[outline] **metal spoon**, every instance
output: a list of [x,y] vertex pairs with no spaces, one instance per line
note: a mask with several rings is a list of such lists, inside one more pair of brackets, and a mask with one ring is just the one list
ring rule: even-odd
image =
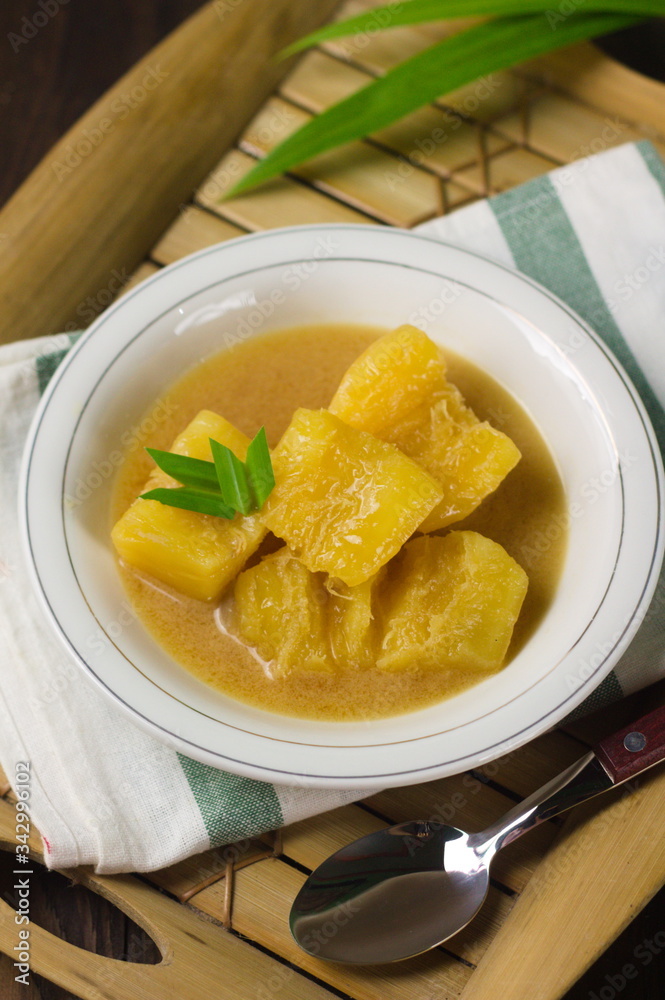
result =
[[457,828],[424,820],[403,823],[361,838],[332,855],[309,876],[293,903],[289,924],[295,940],[305,951],[322,959],[348,963],[373,964],[403,960],[437,946],[464,928],[480,909],[488,892],[490,864],[498,851],[534,827],[576,805],[626,781],[665,759],[665,708],[660,708],[610,737],[482,832],[469,834]]

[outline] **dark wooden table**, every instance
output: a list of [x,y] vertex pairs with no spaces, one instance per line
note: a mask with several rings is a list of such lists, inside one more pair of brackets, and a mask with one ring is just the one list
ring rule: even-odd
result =
[[[56,0],[6,0],[0,8],[0,200],[2,205],[63,132],[111,85],[156,42],[202,4],[202,0]],[[105,955],[155,963],[159,958],[157,949],[144,932],[110,904],[79,886],[72,886],[61,875],[45,872],[31,883],[32,919],[70,942]],[[665,1000],[665,893],[663,889],[564,999],[568,1000]],[[15,983],[11,961],[0,955],[0,1000],[69,1000],[72,995],[32,974],[30,986]],[[0,852],[0,893],[11,900],[11,855]],[[509,984],[497,984],[497,994],[509,998]]]

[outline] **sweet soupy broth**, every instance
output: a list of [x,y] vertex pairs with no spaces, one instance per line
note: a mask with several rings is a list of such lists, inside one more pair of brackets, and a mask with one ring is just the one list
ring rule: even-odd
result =
[[[481,680],[483,675],[449,671],[396,673],[351,669],[335,676],[298,674],[274,680],[252,651],[226,632],[224,604],[220,607],[189,599],[121,564],[123,583],[139,619],[171,657],[204,682],[239,700],[282,714],[331,720],[367,719],[403,713],[437,702]],[[250,437],[264,424],[271,447],[277,443],[297,407],[325,408],[349,364],[384,330],[346,325],[299,328],[256,337],[232,349],[218,353],[191,370],[163,394],[161,413],[169,413],[141,444],[167,450],[176,435],[204,408],[220,413]],[[512,437],[523,458],[496,491],[472,514],[452,527],[473,529],[499,542],[528,573],[529,587],[507,658],[513,657],[537,626],[552,599],[561,568],[566,543],[564,490],[549,451],[536,427],[514,399],[486,373],[456,355],[446,354],[450,381],[456,384],[475,413]],[[118,476],[112,512],[116,520],[141,491],[154,463],[138,446],[128,454]],[[283,544],[268,536],[258,555]]]

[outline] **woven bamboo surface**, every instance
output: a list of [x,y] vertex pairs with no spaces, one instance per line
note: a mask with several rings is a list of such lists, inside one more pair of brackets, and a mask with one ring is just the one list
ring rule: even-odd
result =
[[[311,869],[342,844],[390,822],[443,815],[465,829],[480,829],[581,755],[595,736],[626,717],[619,707],[597,719],[552,732],[477,772],[377,794],[365,801],[294,825],[260,841],[211,851],[142,878],[100,877],[80,870],[75,877],[115,901],[152,934],[166,958],[158,967],[113,963],[38,935],[34,945],[34,969],[87,1000],[137,998],[260,997],[320,1000],[340,995],[358,1000],[487,999],[510,986],[510,1000],[557,1000],[665,881],[665,858],[651,849],[665,822],[665,779],[657,773],[630,794],[630,810],[620,794],[593,805],[564,823],[548,822],[498,855],[487,905],[469,927],[445,946],[395,967],[355,968],[323,963],[300,952],[287,931],[289,904]],[[219,197],[254,161],[314,114],[444,34],[440,25],[426,25],[330,43],[303,56],[171,223],[133,275],[127,288],[188,253],[248,232],[297,223],[358,222],[409,227],[525,181],[586,154],[647,135],[665,153],[665,136],[648,100],[629,100],[630,116],[606,109],[603,86],[594,91],[593,76],[602,82],[615,66],[586,47],[519,71],[501,73],[460,90],[371,137],[324,156],[255,192],[220,204]],[[0,840],[11,846],[12,793],[0,774]],[[346,15],[377,4],[371,0],[353,0],[339,12]],[[11,928],[0,920],[0,949],[10,950]],[[565,60],[586,67],[583,81],[565,71]],[[663,685],[646,699],[665,701]]]

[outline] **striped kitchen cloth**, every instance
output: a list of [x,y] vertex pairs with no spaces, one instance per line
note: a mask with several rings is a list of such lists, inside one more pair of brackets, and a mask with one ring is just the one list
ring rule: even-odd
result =
[[[0,763],[11,781],[19,761],[30,761],[30,812],[43,837],[47,862],[51,868],[93,864],[98,872],[145,871],[160,868],[207,849],[248,837],[361,797],[364,791],[339,792],[277,786],[229,774],[180,755],[137,728],[92,686],[54,640],[32,593],[18,540],[16,493],[21,452],[41,392],[72,342],[63,337],[13,344],[0,349],[0,737]],[[422,233],[493,258],[538,280],[576,310],[603,337],[631,375],[649,411],[661,444],[665,448],[665,334],[665,169],[654,148],[647,142],[626,145],[565,167],[515,189],[419,227]],[[624,658],[583,707],[589,710],[665,676],[665,583],[661,576],[652,607]]]

